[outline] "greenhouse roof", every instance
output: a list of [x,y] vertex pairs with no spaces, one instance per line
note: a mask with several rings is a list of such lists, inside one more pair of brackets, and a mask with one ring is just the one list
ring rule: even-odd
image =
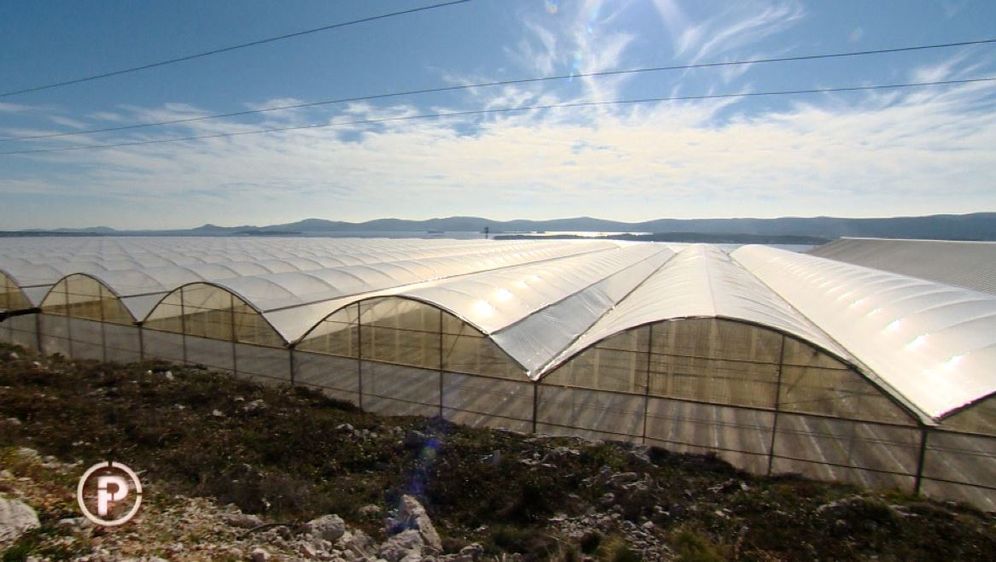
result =
[[990,294],[768,247],[753,245],[738,248],[731,255],[800,312],[817,325],[901,396],[932,418],[940,418],[996,392],[996,296]]
[[257,310],[288,343],[320,335],[319,322],[349,304],[379,296],[393,296],[425,302],[454,314],[490,338],[535,380],[588,347],[621,331],[653,322],[702,317],[723,318],[769,328],[796,337],[852,365],[929,422],[995,393],[996,381],[996,295],[763,246],[745,246],[729,254],[714,246],[564,240],[518,241],[277,238],[27,238],[0,240],[0,267],[36,305],[59,279],[78,272],[95,278],[116,294],[136,319],[144,320],[169,292],[201,282],[229,291]]
[[843,238],[811,250],[809,254],[835,260],[981,291],[996,294],[996,242],[983,242],[857,238]]

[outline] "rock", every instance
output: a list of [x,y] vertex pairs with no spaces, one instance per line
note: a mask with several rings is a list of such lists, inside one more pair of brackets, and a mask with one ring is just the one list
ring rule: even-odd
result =
[[252,550],[250,554],[250,558],[252,562],[268,562],[271,557],[268,551],[262,548],[257,547]]
[[19,355],[15,352],[10,352],[9,355],[9,359],[14,360],[15,360],[19,359]]
[[398,562],[409,555],[414,554],[420,557],[425,544],[421,535],[416,529],[409,529],[391,537],[381,545],[378,555],[390,562]]
[[57,523],[58,526],[62,527],[79,528],[83,528],[91,525],[90,521],[84,517],[74,517],[72,518],[66,518],[60,519]]
[[401,502],[399,516],[405,527],[409,528],[416,529],[421,536],[427,546],[434,552],[442,552],[442,547],[441,540],[424,507],[419,503],[417,499],[409,495],[403,495]]
[[750,488],[744,482],[734,479],[730,479],[722,483],[708,488],[710,492],[717,493],[727,493],[738,490],[747,490]]
[[35,450],[30,448],[24,447],[19,447],[16,452],[18,456],[26,460],[36,460],[40,459],[40,454]]
[[225,516],[224,521],[231,526],[248,529],[263,525],[262,519],[258,516],[253,514],[247,514],[239,512]]
[[441,562],[476,562],[481,559],[484,553],[483,547],[476,542],[461,549],[458,554],[454,554],[440,557],[437,559]]
[[6,423],[10,425],[17,426],[23,425],[22,424],[22,423],[18,418],[14,417],[11,417],[6,419]]
[[358,511],[360,515],[367,517],[375,516],[381,513],[382,509],[378,506],[373,504],[369,504],[360,508]]
[[164,373],[164,377],[168,380],[173,381],[175,378],[172,372],[168,370]]
[[346,529],[346,525],[342,518],[334,514],[322,516],[307,523],[306,528],[309,534],[319,538],[334,542],[344,535]]
[[15,540],[25,532],[39,527],[40,523],[37,515],[33,508],[18,500],[0,497],[0,542]]
[[625,472],[621,473],[615,474],[608,478],[608,483],[611,485],[620,485],[633,482],[640,480],[640,476],[634,472]]
[[340,548],[365,558],[373,543],[372,539],[361,530],[357,529],[352,531],[346,531],[336,544]]
[[355,431],[353,425],[346,423],[336,425],[335,430],[348,433],[352,433]]
[[261,399],[257,399],[250,402],[243,406],[243,411],[249,413],[257,411],[265,408],[265,402]]
[[307,559],[315,559],[319,557],[318,551],[313,545],[306,542],[302,542],[297,545],[297,550],[299,554]]

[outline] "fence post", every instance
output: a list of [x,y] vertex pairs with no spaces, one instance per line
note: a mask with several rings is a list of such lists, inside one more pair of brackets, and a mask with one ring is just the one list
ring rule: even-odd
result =
[[774,453],[780,408],[780,398],[782,382],[782,376],[785,359],[785,347],[786,336],[782,333],[781,340],[781,346],[777,371],[777,378],[775,390],[774,412],[773,416],[772,433],[769,448],[769,456],[767,470],[767,475],[771,475],[773,467]]
[[914,493],[918,496],[921,492],[922,475],[925,462],[925,457],[929,432],[928,428],[924,426],[921,431],[921,438],[917,469],[915,479]]
[[644,407],[642,425],[642,429],[641,444],[646,445],[649,411],[649,402],[650,394],[649,390],[651,381],[650,378],[652,359],[653,333],[653,324],[648,325],[648,334],[646,368],[644,390]]
[[538,425],[538,405],[539,395],[538,397],[539,380],[533,380],[533,396],[532,419],[532,433],[535,434],[537,433]]
[[363,346],[362,331],[361,312],[360,303],[356,302],[357,312],[357,364],[358,386],[358,405],[361,410],[364,410],[363,401],[363,387],[362,350]]
[[290,382],[291,386],[295,386],[296,382],[295,368],[294,353],[295,349],[293,345],[288,345],[289,367],[289,372]]

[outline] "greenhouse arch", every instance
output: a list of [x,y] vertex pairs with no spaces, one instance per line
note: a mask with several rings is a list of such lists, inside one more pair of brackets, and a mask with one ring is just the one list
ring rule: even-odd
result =
[[30,347],[37,347],[38,330],[36,314],[32,314],[36,309],[14,276],[0,269],[0,341],[9,342]]
[[[296,382],[319,388],[331,396],[352,402],[367,410],[394,415],[416,415],[441,416],[455,422],[471,425],[490,425],[497,413],[487,408],[502,407],[499,426],[515,425],[517,429],[531,430],[532,386],[523,368],[477,327],[435,303],[403,295],[371,296],[350,303],[328,315],[309,330],[293,347]],[[527,398],[525,407],[511,408],[520,394]]]
[[207,282],[195,282],[180,286],[160,299],[141,323],[143,357],[157,358],[186,364],[199,365],[235,373],[268,382],[292,382],[285,340],[257,308],[246,299],[220,284]]
[[266,382],[307,385],[380,414],[441,416],[460,424],[660,445],[670,450],[714,454],[756,473],[795,473],[968,501],[990,511],[996,504],[996,297],[977,291],[762,246],[744,246],[730,252],[714,246],[571,241],[531,243],[294,239],[135,239],[8,241],[0,251],[0,286],[6,306],[34,305],[0,323],[0,339],[69,357],[126,361],[153,358],[222,370]]
[[20,285],[14,277],[0,269],[0,311],[11,311],[22,310],[32,308],[31,303],[22,290]]
[[47,353],[59,353],[75,359],[90,359],[125,362],[136,360],[138,348],[136,339],[138,334],[134,318],[117,293],[102,280],[92,274],[74,273],[65,276],[52,285],[39,305],[40,312],[37,316],[39,339],[39,347]]
[[911,489],[917,484],[922,433],[917,417],[845,360],[794,334],[755,322],[725,317],[691,317],[666,319],[634,326],[603,338],[549,368],[539,381],[538,432],[634,441],[684,452],[714,453],[738,467],[756,473],[800,473],[813,477]]

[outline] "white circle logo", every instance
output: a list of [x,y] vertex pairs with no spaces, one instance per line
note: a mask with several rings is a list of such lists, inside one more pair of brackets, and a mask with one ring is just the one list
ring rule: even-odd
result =
[[83,515],[96,524],[104,526],[119,526],[131,520],[139,510],[142,499],[142,487],[136,473],[121,463],[108,461],[96,464],[89,468],[80,479],[77,490],[77,500]]

